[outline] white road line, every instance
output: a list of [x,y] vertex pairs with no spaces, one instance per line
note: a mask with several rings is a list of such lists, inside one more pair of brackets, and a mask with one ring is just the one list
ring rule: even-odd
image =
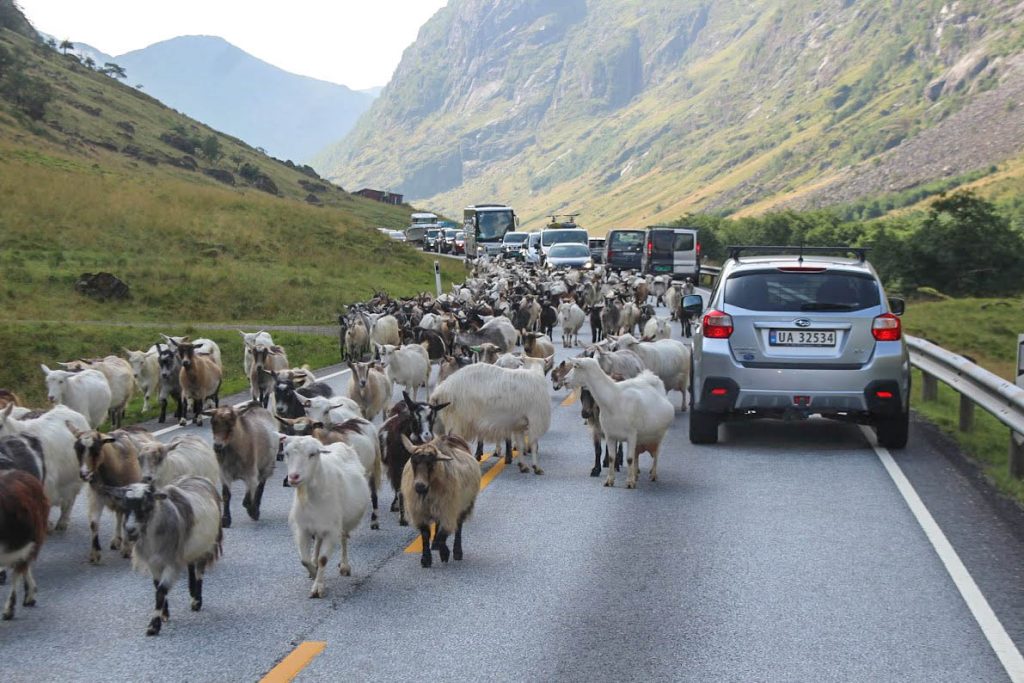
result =
[[[152,433],[152,436],[158,437],[182,428],[180,425],[177,424],[158,430]],[[347,369],[335,372],[316,379],[316,381],[322,381],[332,379],[350,371]],[[244,401],[236,404],[234,407],[239,408],[250,402]]]
[[867,427],[862,427],[866,437],[932,545],[1007,673],[1013,683],[1024,683],[1024,659],[949,541],[920,498],[914,488],[887,449],[878,446],[873,431]]

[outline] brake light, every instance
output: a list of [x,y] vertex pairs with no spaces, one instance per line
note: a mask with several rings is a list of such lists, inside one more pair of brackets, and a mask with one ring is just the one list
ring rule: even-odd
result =
[[647,255],[649,256],[652,254],[653,250],[653,241],[648,240],[647,245]]
[[902,335],[900,318],[891,313],[885,313],[873,319],[872,328],[872,335],[878,341],[895,341],[900,340]]
[[699,258],[701,251],[701,245],[698,241],[696,244],[696,254]]
[[716,396],[726,396],[728,392],[727,388],[718,387],[711,389],[711,395]]
[[880,391],[876,391],[876,396],[881,399],[892,399],[894,394],[890,391],[878,390]]
[[733,331],[733,321],[731,316],[715,309],[707,312],[703,318],[702,325],[704,336],[708,338],[723,339],[729,338]]
[[607,248],[605,262],[610,263],[612,252],[611,246]]

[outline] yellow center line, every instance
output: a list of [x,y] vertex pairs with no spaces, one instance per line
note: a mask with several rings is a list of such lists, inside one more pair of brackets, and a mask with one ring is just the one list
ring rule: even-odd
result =
[[[505,462],[504,458],[499,456],[497,462],[482,476],[480,486],[481,491],[485,488],[498,476],[505,466]],[[404,553],[421,553],[423,548],[421,535],[417,535],[413,542],[405,549]],[[431,532],[431,538],[436,530],[436,525],[432,525]],[[489,453],[484,456],[485,461],[494,453]],[[514,457],[517,457],[518,453],[514,452]]]
[[320,641],[306,641],[299,645],[265,676],[261,679],[260,683],[287,683],[291,681],[318,655],[325,649],[327,643]]
[[580,389],[575,389],[561,402],[561,406],[566,407],[573,405],[579,398],[580,394]]

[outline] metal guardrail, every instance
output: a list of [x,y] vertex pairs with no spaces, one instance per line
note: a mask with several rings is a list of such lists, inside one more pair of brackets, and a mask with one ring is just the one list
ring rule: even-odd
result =
[[[948,385],[960,395],[959,414],[959,430],[970,431],[974,428],[974,406],[979,405],[1010,429],[1009,452],[1009,470],[1012,477],[1024,478],[1024,333],[1018,337],[1018,367],[1016,383],[1006,380],[979,366],[968,358],[951,352],[927,340],[909,335],[905,336],[912,366],[921,371],[923,377],[922,398],[925,402],[937,400],[938,381]],[[702,266],[701,273],[713,282],[722,269],[712,266]]]

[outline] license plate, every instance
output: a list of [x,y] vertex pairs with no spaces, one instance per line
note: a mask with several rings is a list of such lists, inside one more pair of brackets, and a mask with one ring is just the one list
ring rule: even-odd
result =
[[836,345],[836,330],[783,330],[771,329],[769,333],[769,346],[776,346],[832,347]]
[[656,272],[672,272],[672,266],[666,265],[657,265],[652,269]]

